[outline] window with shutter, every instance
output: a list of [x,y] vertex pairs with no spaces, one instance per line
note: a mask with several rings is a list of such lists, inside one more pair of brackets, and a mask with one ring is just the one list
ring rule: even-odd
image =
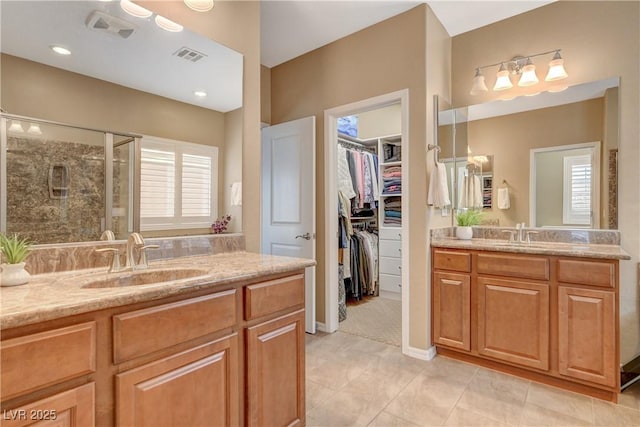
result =
[[592,167],[590,155],[581,155],[579,156],[564,156],[563,204],[563,223],[566,225],[591,225],[592,203],[591,197],[592,193]]
[[217,216],[217,147],[207,146],[146,136],[142,139],[141,166],[141,230],[160,230],[209,227]]

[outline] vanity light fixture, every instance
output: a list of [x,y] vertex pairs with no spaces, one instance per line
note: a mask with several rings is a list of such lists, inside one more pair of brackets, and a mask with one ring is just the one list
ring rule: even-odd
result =
[[207,92],[202,90],[197,90],[193,92],[195,96],[202,98],[206,97],[207,96]]
[[172,32],[179,32],[183,31],[183,26],[172,21],[160,15],[156,15],[154,19],[156,24],[161,28],[167,31]]
[[[523,87],[533,86],[539,83],[535,65],[532,61],[532,58],[545,55],[554,54],[549,64],[549,69],[544,81],[554,82],[565,78],[569,76],[564,68],[564,61],[560,54],[561,49],[556,49],[551,51],[533,54],[525,56],[518,56],[506,61],[501,61],[493,64],[477,67],[476,69],[470,94],[477,95],[488,91],[481,69],[500,66],[497,73],[493,91],[500,91],[512,88],[511,76],[520,76],[518,82],[518,86]],[[550,91],[558,91],[559,87],[550,88]]]
[[27,133],[35,135],[41,135],[42,133],[39,124],[35,123],[30,123],[30,125],[27,131]]
[[214,7],[214,0],[184,0],[185,5],[191,9],[198,12],[206,12],[210,10]]
[[56,53],[60,55],[70,55],[71,53],[71,51],[61,46],[55,45],[50,46],[50,48]]
[[123,10],[127,13],[135,17],[140,18],[149,18],[153,13],[149,10],[138,5],[129,0],[120,0],[120,5]]
[[24,133],[24,130],[21,123],[20,122],[16,120],[12,120],[9,128],[8,131],[16,133]]

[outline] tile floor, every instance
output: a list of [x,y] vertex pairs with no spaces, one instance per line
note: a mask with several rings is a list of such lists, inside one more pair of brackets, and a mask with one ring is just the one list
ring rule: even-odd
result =
[[377,426],[611,426],[640,426],[640,382],[621,394],[617,405],[543,385],[443,357],[427,362],[402,355],[398,347],[343,333],[337,332],[332,334],[307,335],[306,360],[307,426]]

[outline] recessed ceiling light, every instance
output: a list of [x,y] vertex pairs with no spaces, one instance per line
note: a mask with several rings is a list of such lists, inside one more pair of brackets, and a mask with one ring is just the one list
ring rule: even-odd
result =
[[200,90],[196,90],[195,92],[194,90],[194,95],[198,97],[205,97],[207,96],[207,92]]
[[147,18],[153,15],[151,11],[138,5],[134,3],[129,0],[120,0],[120,5],[123,10],[129,14],[135,17],[142,18]]
[[63,47],[55,45],[50,46],[50,48],[56,53],[62,55],[70,55],[71,53],[71,51]]
[[214,1],[212,0],[184,0],[184,3],[190,8],[195,11],[202,12],[206,12],[210,10],[214,7]]
[[156,15],[155,20],[156,24],[161,28],[167,31],[172,32],[180,32],[183,30],[183,26],[172,21],[162,16],[158,15]]

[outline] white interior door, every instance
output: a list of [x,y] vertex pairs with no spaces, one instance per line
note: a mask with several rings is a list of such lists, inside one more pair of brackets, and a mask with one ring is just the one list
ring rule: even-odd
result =
[[[267,254],[315,259],[315,116],[262,128],[262,252]],[[306,269],[305,305],[306,313],[306,332],[315,333],[315,266]]]

